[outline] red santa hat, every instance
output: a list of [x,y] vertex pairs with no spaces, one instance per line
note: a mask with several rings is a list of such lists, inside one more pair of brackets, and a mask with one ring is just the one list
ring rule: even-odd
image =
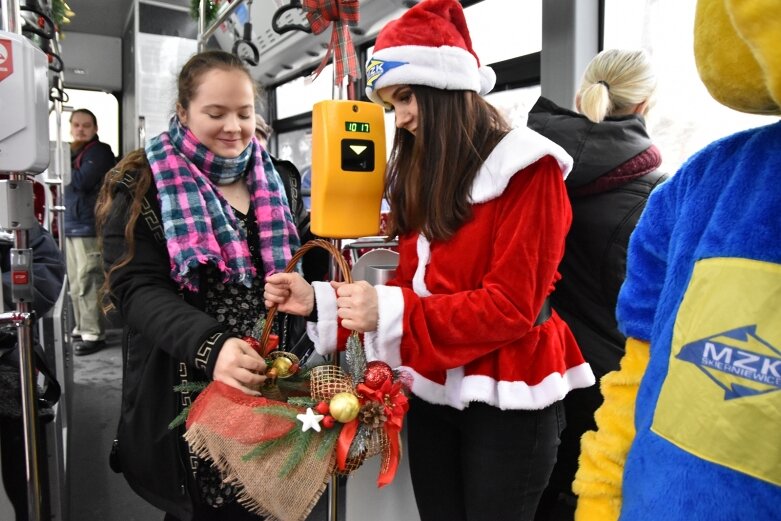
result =
[[376,92],[383,87],[402,84],[423,85],[446,90],[471,90],[483,95],[491,91],[495,84],[496,78],[494,71],[488,66],[481,66],[479,59],[473,49],[463,10],[459,2],[455,0],[425,0],[410,9],[399,18],[388,23],[380,32],[377,38],[373,54],[366,63],[367,81],[366,94],[373,102],[382,103]]

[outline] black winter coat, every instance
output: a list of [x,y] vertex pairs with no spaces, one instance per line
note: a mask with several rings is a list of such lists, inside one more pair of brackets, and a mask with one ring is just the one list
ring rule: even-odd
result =
[[[180,519],[190,519],[193,510],[187,475],[190,465],[181,447],[182,428],[169,430],[168,425],[191,399],[187,393],[174,393],[173,388],[184,380],[210,380],[218,353],[227,337],[227,327],[205,312],[202,294],[180,291],[170,277],[170,261],[163,235],[156,187],[152,181],[145,197],[146,202],[135,225],[135,254],[126,266],[109,273],[111,296],[123,323],[123,396],[117,436],[117,463],[131,487],[148,502]],[[152,175],[148,173],[126,174],[123,181],[117,184],[112,211],[102,232],[104,265],[107,271],[125,252],[124,230],[136,175]]]
[[115,165],[115,158],[109,145],[102,143],[97,136],[80,148],[71,152],[72,165],[71,174],[71,182],[65,186],[64,193],[65,210],[64,219],[65,235],[73,237],[96,237],[95,224],[95,207],[98,194],[102,185],[105,174]]
[[[182,444],[183,427],[169,431],[168,425],[192,399],[189,393],[174,392],[173,388],[184,381],[211,381],[215,362],[225,340],[231,336],[227,326],[205,312],[205,272],[201,273],[201,292],[180,291],[170,277],[170,262],[162,227],[158,195],[155,183],[151,182],[135,228],[135,254],[128,264],[109,274],[112,300],[124,325],[123,340],[123,394],[115,460],[131,487],[148,502],[182,520],[190,519],[193,514],[193,498],[198,494],[187,475],[192,467]],[[116,187],[111,213],[102,232],[104,267],[108,271],[126,251],[124,232],[134,184],[139,176],[152,174],[148,171],[125,174]],[[302,318],[299,324],[290,326],[290,342],[295,343],[304,322]],[[288,198],[295,202],[297,194],[287,191]],[[289,341],[282,337],[283,346]]]
[[652,145],[642,117],[635,115],[607,119],[597,125],[582,115],[560,107],[551,101],[541,97],[529,113],[528,126],[563,147],[574,158],[574,166],[566,182],[572,206],[573,220],[566,241],[565,255],[559,268],[562,277],[552,295],[552,305],[571,328],[585,358],[599,378],[607,372],[618,369],[624,350],[625,338],[618,330],[615,315],[617,296],[625,277],[628,242],[652,190],[668,177],[657,170],[634,178],[609,189],[586,195],[577,195],[581,191],[647,151]]

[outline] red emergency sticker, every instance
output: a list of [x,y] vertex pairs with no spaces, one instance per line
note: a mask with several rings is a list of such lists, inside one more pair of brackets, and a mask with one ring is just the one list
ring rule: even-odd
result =
[[13,73],[13,67],[12,40],[0,39],[0,81],[2,81]]

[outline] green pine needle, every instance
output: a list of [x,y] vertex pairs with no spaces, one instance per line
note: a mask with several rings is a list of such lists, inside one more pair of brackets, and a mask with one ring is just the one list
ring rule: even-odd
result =
[[297,407],[301,407],[306,408],[313,407],[317,405],[318,401],[308,397],[300,396],[302,397],[294,397],[288,398],[288,404]]
[[331,453],[341,430],[342,423],[337,423],[333,428],[324,430],[324,438],[317,450],[316,455],[319,459],[323,459]]
[[243,461],[249,461],[249,460],[257,457],[261,457],[270,451],[286,445],[297,436],[300,432],[297,428],[293,428],[285,434],[277,438],[259,443],[248,453],[241,457]]
[[199,381],[191,382],[188,381],[181,384],[177,385],[173,388],[175,392],[188,393],[197,393],[203,391],[209,384],[209,382],[197,382]]
[[185,424],[187,418],[190,410],[190,406],[187,406],[169,423],[168,428],[170,430],[172,430],[184,424]]
[[[208,382],[199,382],[187,382],[174,386],[174,391],[181,393],[198,393],[204,390],[208,386]],[[190,411],[190,405],[183,408],[180,412],[168,425],[168,429],[172,430],[186,423],[186,420]]]
[[280,404],[281,405],[267,405],[255,408],[255,412],[260,413],[266,413],[274,415],[279,416],[292,420],[297,421],[296,417],[299,411],[288,406]]
[[301,435],[294,438],[294,445],[293,450],[287,459],[284,465],[280,468],[279,477],[283,479],[299,465],[306,453],[311,443],[313,435],[316,431],[311,430],[306,432],[298,431]]

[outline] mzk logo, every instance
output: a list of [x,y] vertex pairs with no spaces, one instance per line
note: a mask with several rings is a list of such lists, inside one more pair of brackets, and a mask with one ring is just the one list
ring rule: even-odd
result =
[[781,387],[781,352],[756,334],[756,326],[752,325],[728,331],[684,345],[676,358],[694,364],[710,378],[715,384],[724,389],[726,400],[758,395],[778,391]]
[[400,66],[408,64],[407,62],[389,61],[385,61],[376,59],[371,59],[367,64],[366,69],[367,87],[373,88],[375,81],[388,71]]

